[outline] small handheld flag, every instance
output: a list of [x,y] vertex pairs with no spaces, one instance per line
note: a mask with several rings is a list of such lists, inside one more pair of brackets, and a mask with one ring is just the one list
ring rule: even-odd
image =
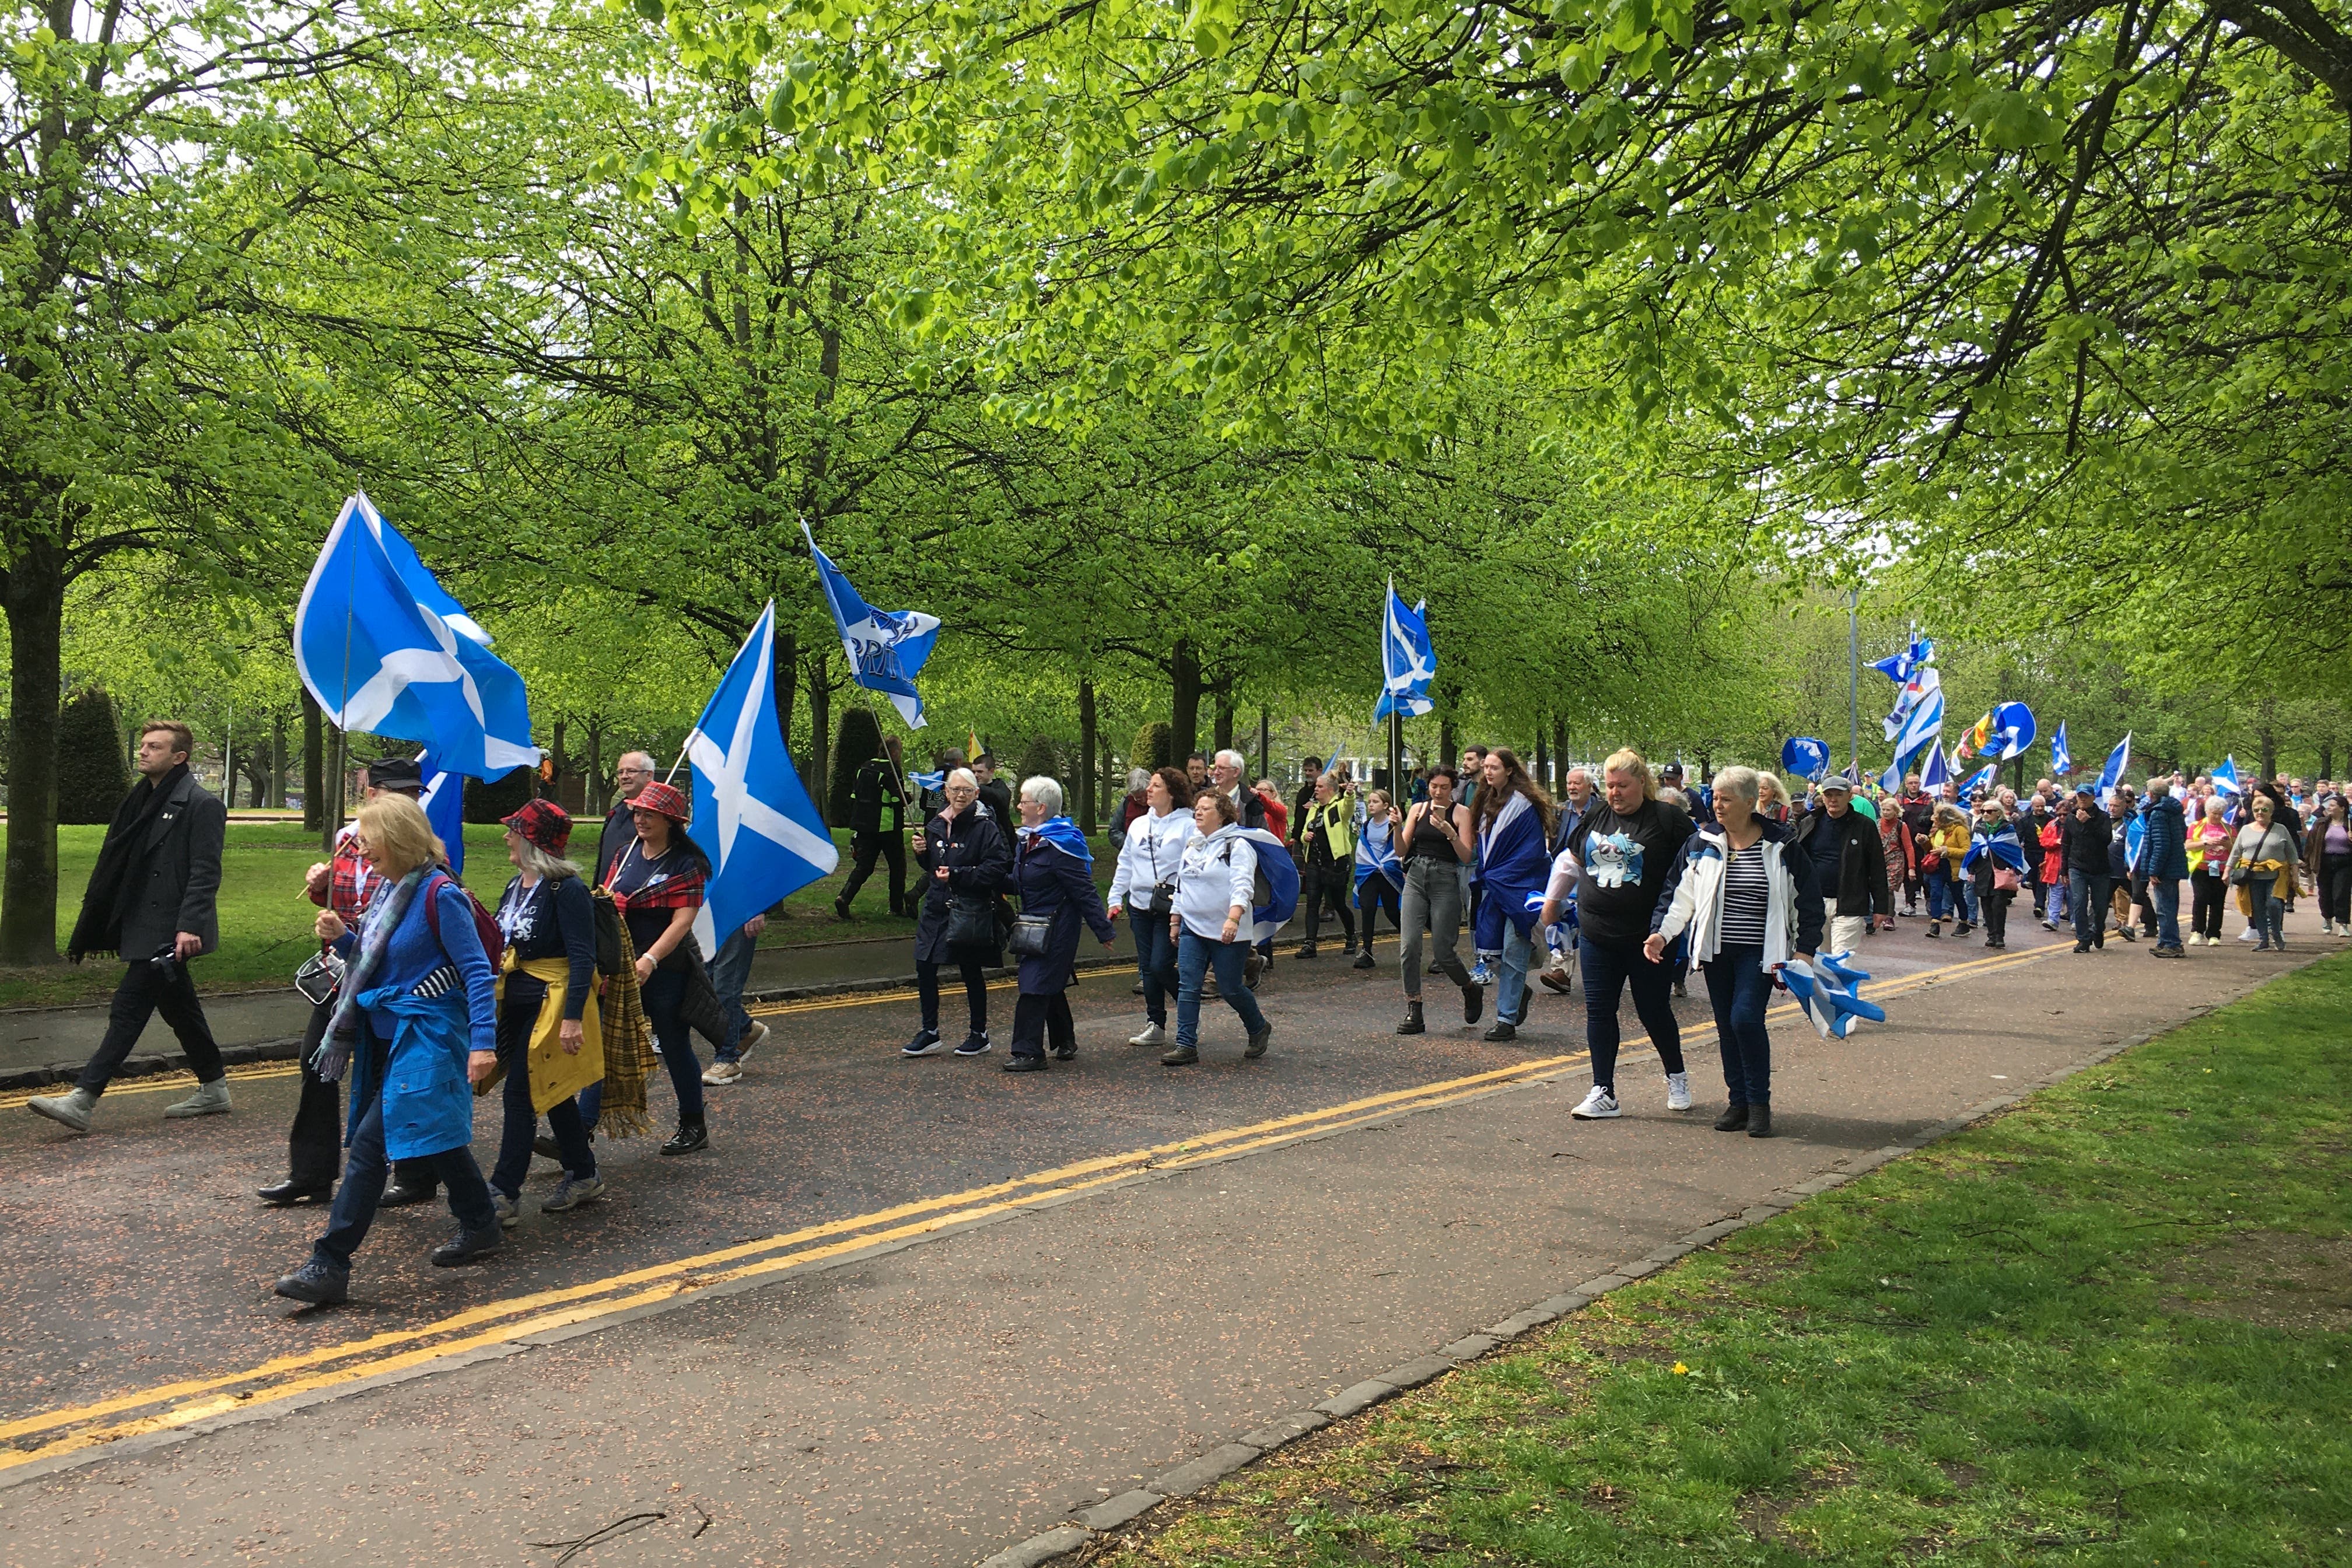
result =
[[873,609],[860,596],[836,564],[817,547],[806,522],[803,531],[856,685],[886,694],[911,729],[924,726],[922,701],[914,680],[935,646],[940,625],[938,617],[920,611],[888,612]]
[[1953,773],[1941,745],[1930,745],[1920,771],[1921,788],[1925,792],[1935,793],[1952,781]]
[[726,937],[791,893],[836,868],[838,850],[806,792],[779,728],[772,686],[774,609],[771,600],[703,711],[685,748],[694,772],[692,837],[713,867],[693,930],[707,956],[715,956]]
[[1429,694],[1436,662],[1425,618],[1426,600],[1407,610],[1391,581],[1388,584],[1382,634],[1383,689],[1373,716],[1375,721],[1384,720],[1392,712],[1412,718],[1431,712],[1434,705]]
[[2071,774],[2073,768],[2066,735],[2066,723],[2062,720],[2057,726],[2052,741],[2052,762],[2054,773],[2062,780]]
[[1885,1022],[1885,1009],[1858,997],[1858,982],[1869,976],[1843,963],[1851,954],[1818,955],[1814,960],[1792,959],[1780,968],[1780,978],[1822,1038],[1849,1037],[1859,1021]]
[[1829,770],[1832,759],[1829,746],[1821,740],[1809,737],[1795,737],[1785,742],[1780,755],[1782,769],[1790,774],[1815,782]]
[[1963,799],[1973,799],[1979,792],[1990,788],[1997,779],[1999,768],[1998,762],[1987,765],[1969,776],[1960,786],[1957,793]]
[[2095,791],[2098,797],[2104,802],[2121,780],[2128,763],[2131,737],[2128,731],[2125,738],[2113,749],[2097,780]]
[[2235,797],[2243,792],[2233,755],[2225,756],[2224,762],[2210,770],[2209,777],[2216,791]]

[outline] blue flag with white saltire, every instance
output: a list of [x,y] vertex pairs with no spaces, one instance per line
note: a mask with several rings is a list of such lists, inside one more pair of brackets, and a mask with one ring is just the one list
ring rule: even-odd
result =
[[1785,742],[1780,755],[1782,768],[1791,775],[1816,782],[1829,771],[1832,760],[1829,746],[1822,740],[1808,737],[1795,737]]
[[1963,858],[1962,870],[1973,871],[1981,858],[1990,854],[1997,867],[2005,866],[2021,875],[2027,868],[2024,849],[2013,824],[2003,822],[1988,830],[1979,823],[1973,831],[1969,847]]
[[2004,702],[1994,708],[1987,717],[1988,740],[1980,748],[1980,755],[1997,761],[2020,756],[2032,745],[2037,731],[2036,720],[2026,704],[2016,702]]
[[2124,834],[2126,867],[2135,874],[2139,870],[2145,838],[2145,817],[2136,812],[2125,826]]
[[1933,643],[1923,634],[1914,633],[1903,651],[1874,662],[1871,667],[1884,674],[1898,686],[1905,685],[1917,668],[1933,658]]
[[1356,838],[1353,871],[1353,884],[1360,893],[1367,879],[1375,875],[1383,877],[1391,888],[1401,892],[1403,885],[1403,871],[1395,839],[1396,829],[1401,818],[1392,815],[1388,822],[1379,826],[1384,835],[1376,847],[1373,841],[1374,826],[1367,822],[1359,828]]
[[439,586],[399,531],[380,517],[362,493],[352,496],[331,528],[298,604],[293,637],[297,671],[331,721],[346,731],[413,741],[432,747],[441,769],[489,780],[538,763],[523,681],[512,668],[488,651],[487,636]]
[[940,624],[937,616],[919,611],[887,612],[873,609],[860,596],[839,568],[815,543],[805,521],[803,532],[856,684],[887,695],[910,728],[924,727],[923,706],[914,680],[935,646]]
[[2067,742],[2065,722],[2062,720],[2057,725],[2052,742],[2052,763],[2054,774],[2060,781],[2070,775],[2073,770],[2070,749]]
[[1944,784],[1951,782],[1954,776],[1944,750],[1938,742],[1928,749],[1919,773],[1922,791],[1931,794],[1939,791]]
[[1265,829],[1236,828],[1237,835],[1251,841],[1255,851],[1258,872],[1265,881],[1269,898],[1265,902],[1254,904],[1250,940],[1254,942],[1273,938],[1296,911],[1301,882],[1296,863],[1284,842]]
[[2113,749],[2096,782],[2095,790],[2098,798],[2104,802],[2121,781],[2128,763],[2131,737],[2128,731],[2125,738]]
[[910,771],[907,776],[918,792],[932,792],[944,790],[948,772],[942,769],[926,773]]
[[464,812],[465,787],[464,777],[445,770],[430,747],[416,758],[425,785],[418,800],[434,831],[445,846],[452,875],[462,877],[465,864]]
[[1794,957],[1780,967],[1779,977],[1822,1037],[1850,1037],[1858,1021],[1885,1022],[1885,1009],[1859,997],[1859,982],[1869,978],[1867,973],[1851,969],[1843,961],[1851,959],[1850,953],[1818,954],[1812,961]]
[[778,725],[772,687],[774,604],[771,601],[709,700],[687,742],[686,753],[693,768],[693,818],[688,833],[710,863],[711,871],[694,930],[707,957],[715,956],[720,944],[755,915],[837,868],[837,848],[803,787]]
[[2210,770],[2209,777],[2216,791],[2234,797],[2243,792],[2233,754],[2225,757],[2224,762]]
[[1425,618],[1425,599],[1407,610],[1391,581],[1388,584],[1382,634],[1383,689],[1373,716],[1376,721],[1387,719],[1392,711],[1410,718],[1423,715],[1434,709],[1429,691],[1435,671],[1435,658]]
[[1997,781],[1999,764],[1995,763],[1988,764],[1969,777],[1956,792],[1962,800],[1974,799],[1978,793],[1992,786]]
[[1932,710],[1932,720],[1926,727],[1932,731],[1942,728],[1943,706],[1939,672],[1932,666],[1920,666],[1898,690],[1896,701],[1884,723],[1885,738],[1896,744],[1899,755],[1917,750],[1916,739],[1906,742],[1904,737],[1916,727],[1922,714]]

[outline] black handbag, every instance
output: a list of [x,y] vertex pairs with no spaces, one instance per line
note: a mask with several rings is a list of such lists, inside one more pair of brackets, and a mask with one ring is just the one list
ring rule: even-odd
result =
[[1021,959],[1042,959],[1048,954],[1054,921],[1052,916],[1024,914],[1015,918],[1006,946],[1013,954]]
[[607,978],[618,975],[623,968],[620,913],[609,889],[599,888],[592,891],[596,971]]
[[950,895],[945,927],[945,942],[950,948],[992,949],[996,945],[997,929],[992,901],[984,898]]

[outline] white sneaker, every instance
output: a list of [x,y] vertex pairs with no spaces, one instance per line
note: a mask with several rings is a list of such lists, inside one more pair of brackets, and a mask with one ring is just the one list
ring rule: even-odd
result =
[[1666,1074],[1668,1110],[1677,1111],[1689,1110],[1693,1104],[1689,1088],[1687,1072],[1678,1072]]
[[1622,1113],[1618,1101],[1609,1089],[1595,1084],[1581,1103],[1571,1111],[1572,1118],[1583,1120],[1611,1119],[1619,1117]]
[[1129,1044],[1137,1047],[1159,1047],[1166,1044],[1167,1037],[1163,1026],[1157,1024],[1149,1024],[1141,1032],[1129,1037]]
[[2253,926],[2250,925],[2241,932],[2238,941],[2248,942],[2253,942],[2259,941],[2259,934]]

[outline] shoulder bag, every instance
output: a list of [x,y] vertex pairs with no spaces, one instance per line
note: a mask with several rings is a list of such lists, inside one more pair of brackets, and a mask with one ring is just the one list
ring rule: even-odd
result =
[[1021,959],[1041,959],[1048,955],[1054,916],[1023,914],[1015,918],[1006,945],[1009,952]]

